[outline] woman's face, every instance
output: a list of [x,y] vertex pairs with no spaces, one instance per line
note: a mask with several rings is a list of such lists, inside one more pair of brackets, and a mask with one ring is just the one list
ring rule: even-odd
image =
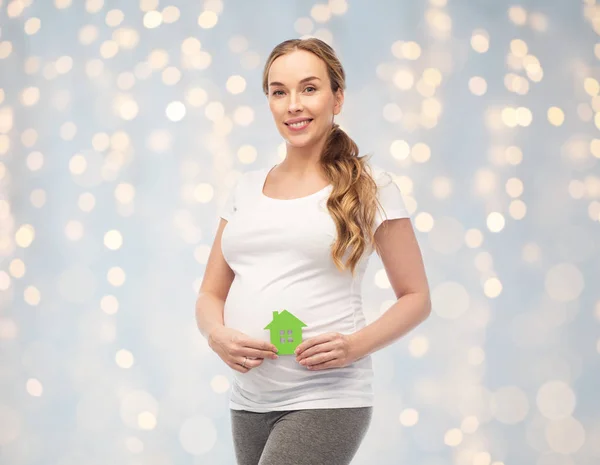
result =
[[[340,112],[343,101],[343,93],[338,89],[337,100],[332,93],[325,63],[312,53],[302,50],[296,50],[288,54],[279,57],[272,63],[268,75],[268,96],[269,106],[274,118],[278,130],[287,143],[297,147],[313,145],[327,136],[333,123],[333,116]],[[295,127],[289,125],[296,119],[303,120],[311,120],[307,125],[306,121]]]

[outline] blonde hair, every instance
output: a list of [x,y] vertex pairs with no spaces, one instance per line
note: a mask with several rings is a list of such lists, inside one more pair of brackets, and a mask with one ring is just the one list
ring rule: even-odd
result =
[[[337,237],[332,246],[331,255],[337,270],[344,271],[349,267],[354,277],[357,264],[367,249],[372,245],[379,255],[380,251],[375,241],[372,228],[376,214],[376,209],[379,204],[377,197],[377,185],[371,174],[367,156],[360,157],[358,146],[338,125],[334,123],[325,143],[320,159],[320,163],[325,175],[331,183],[333,188],[327,203],[327,208],[336,226]],[[304,50],[312,53],[322,60],[326,65],[331,85],[331,90],[335,95],[339,88],[344,91],[346,87],[344,70],[333,49],[326,43],[316,38],[285,40],[273,49],[266,62],[263,73],[263,91],[268,96],[268,74],[273,61],[281,56],[297,50]],[[342,258],[348,252],[347,262],[343,263]]]

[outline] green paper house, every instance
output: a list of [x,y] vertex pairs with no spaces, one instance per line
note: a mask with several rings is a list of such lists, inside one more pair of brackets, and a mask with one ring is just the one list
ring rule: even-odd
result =
[[294,350],[302,341],[302,327],[308,326],[291,313],[284,309],[280,314],[278,311],[273,311],[273,320],[263,329],[270,330],[270,342],[278,348],[278,355],[289,355],[294,354]]

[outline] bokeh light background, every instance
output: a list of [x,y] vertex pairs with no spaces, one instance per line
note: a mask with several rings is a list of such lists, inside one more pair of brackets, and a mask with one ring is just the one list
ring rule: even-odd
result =
[[[600,6],[593,0],[502,1],[494,0],[313,1],[53,0],[0,0],[0,294],[0,464],[5,465],[153,465],[234,464],[228,407],[231,370],[211,351],[195,326],[194,305],[223,202],[237,177],[246,171],[276,164],[286,153],[261,90],[261,69],[272,47],[287,38],[317,36],[335,47],[349,76],[345,107],[338,120],[378,167],[392,172],[404,195],[423,252],[432,291],[433,313],[426,323],[374,356],[376,403],[373,423],[353,463],[441,465],[590,465],[600,463],[600,265],[600,98],[599,94]],[[365,313],[371,322],[393,303],[393,293],[379,258],[373,254],[363,283]]]

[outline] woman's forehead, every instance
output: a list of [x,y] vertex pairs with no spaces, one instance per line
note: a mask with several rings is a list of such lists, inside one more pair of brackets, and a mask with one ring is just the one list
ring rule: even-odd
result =
[[285,84],[287,83],[291,84],[299,81],[307,77],[314,76],[324,80],[326,77],[325,66],[323,62],[312,53],[306,52],[300,54],[298,51],[278,57],[272,64],[269,71],[269,82],[279,81]]

